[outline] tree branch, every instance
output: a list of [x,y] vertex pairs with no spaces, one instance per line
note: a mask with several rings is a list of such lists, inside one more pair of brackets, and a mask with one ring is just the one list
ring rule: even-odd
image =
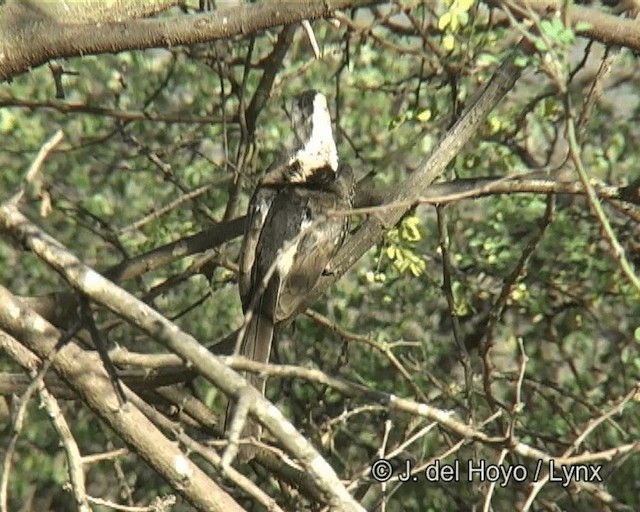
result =
[[[363,510],[349,494],[329,464],[280,412],[243,378],[212,354],[193,337],[185,333],[159,313],[84,264],[59,243],[32,223],[13,206],[5,204],[0,207],[0,229],[29,249],[59,273],[72,286],[94,301],[104,306],[177,354],[228,396],[249,398],[248,407],[251,413],[301,462],[336,510],[359,511]],[[81,351],[69,345],[66,353],[73,351],[76,357],[69,357],[71,367],[61,366],[60,357],[56,358],[54,366],[87,402],[89,406],[104,418],[126,441],[140,449],[142,454],[151,464],[166,469],[165,476],[179,488],[174,467],[165,468],[166,460],[155,453],[148,453],[142,439],[131,440],[127,428],[122,428],[122,414],[113,415],[112,410],[118,410],[117,402],[107,378],[90,380],[95,382],[92,389],[100,383],[102,395],[90,395],[82,382],[87,379],[86,362],[77,367]],[[0,286],[0,302],[6,306],[0,312],[0,325],[20,339],[33,335],[44,341],[58,338],[58,332],[40,317],[29,311],[5,289]],[[28,328],[15,321],[29,317]],[[41,358],[47,354],[49,350],[35,350]],[[109,397],[109,403],[103,403],[104,396]],[[221,510],[215,506],[210,510]],[[36,330],[34,324],[42,329]]]
[[153,19],[132,19],[126,16],[124,21],[113,21],[111,17],[102,18],[100,23],[93,18],[91,23],[64,22],[37,9],[30,9],[31,3],[13,1],[0,9],[0,82],[8,79],[55,58],[71,57],[151,48],[204,43],[237,35],[246,35],[277,26],[298,23],[305,19],[311,20],[330,17],[336,10],[384,2],[380,0],[327,0],[320,2],[313,0],[295,2],[276,1],[222,8],[208,14],[193,14]]
[[[52,363],[53,368],[100,418],[104,421],[128,444],[194,506],[200,510],[215,511],[242,510],[234,500],[181,452],[176,444],[168,439],[136,408],[130,404],[125,408],[120,408],[111,383],[98,357],[93,357],[70,342],[59,351]],[[13,336],[18,339],[43,360],[50,354],[61,334],[57,329],[24,305],[6,289],[0,285],[0,302],[4,305],[0,310],[0,326]]]
[[[636,51],[640,51],[640,24],[637,20],[623,18],[605,13],[597,9],[574,5],[571,5],[567,10],[567,21],[575,29],[577,25],[581,25],[576,33],[581,36],[595,40],[607,45],[616,45],[630,48]],[[532,10],[537,13],[540,17],[547,18],[561,12],[564,2],[560,0],[514,0],[510,1],[498,0],[485,0],[487,4],[503,9],[508,9],[516,16],[522,19],[529,19]]]

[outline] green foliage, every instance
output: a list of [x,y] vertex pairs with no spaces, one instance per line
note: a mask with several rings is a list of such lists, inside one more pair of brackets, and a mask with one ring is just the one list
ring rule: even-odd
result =
[[450,51],[454,49],[456,43],[454,35],[463,27],[469,23],[469,12],[476,0],[445,0],[445,4],[447,8],[446,12],[441,15],[438,20],[437,28],[445,33],[442,39],[442,46],[445,50]]
[[406,272],[411,273],[414,277],[418,277],[424,273],[426,266],[426,262],[419,256],[415,254],[414,250],[417,244],[422,238],[420,230],[420,220],[416,215],[411,215],[404,218],[401,222],[399,226],[388,231],[386,236],[387,242],[385,252],[386,257],[392,262],[395,269],[400,275]]
[[559,17],[555,16],[549,20],[541,20],[539,25],[543,36],[534,40],[535,45],[537,50],[541,52],[549,51],[550,49],[547,42],[549,39],[553,43],[563,46],[574,42],[575,38],[574,32],[571,28],[564,25]]

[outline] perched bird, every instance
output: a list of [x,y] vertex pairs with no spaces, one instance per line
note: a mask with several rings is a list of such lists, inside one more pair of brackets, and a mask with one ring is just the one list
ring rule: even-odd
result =
[[[296,149],[286,158],[270,167],[258,185],[250,202],[240,261],[239,288],[244,312],[251,317],[235,353],[256,361],[268,362],[271,350],[275,325],[291,317],[304,300],[342,244],[349,228],[348,215],[330,215],[335,211],[344,211],[350,209],[354,193],[354,178],[350,167],[338,165],[338,157],[326,100],[321,93],[311,89],[295,97],[290,114],[292,126],[296,139]],[[264,393],[265,379],[256,373],[246,377],[259,390]],[[259,435],[259,427],[251,422],[242,435]]]
[[330,116],[324,95],[314,90],[310,90],[297,95],[292,102],[290,115],[297,148],[286,158],[276,162],[270,166],[254,192],[249,205],[247,222],[240,259],[239,286],[240,295],[243,307],[246,313],[249,299],[254,295],[252,271],[256,254],[256,248],[270,207],[277,193],[283,188],[292,184],[320,186],[324,183],[330,186],[336,178],[338,169],[338,157],[332,129]]

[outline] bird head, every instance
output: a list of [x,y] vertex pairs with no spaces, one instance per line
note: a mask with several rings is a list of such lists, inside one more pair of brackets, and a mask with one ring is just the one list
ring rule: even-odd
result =
[[292,176],[291,181],[307,181],[317,170],[324,169],[325,173],[329,169],[335,175],[338,168],[338,158],[336,145],[333,135],[330,116],[326,98],[323,94],[315,90],[308,90],[294,97],[291,107],[290,116],[293,129],[297,142],[298,149],[290,156],[289,164],[294,164],[298,169],[297,176]]

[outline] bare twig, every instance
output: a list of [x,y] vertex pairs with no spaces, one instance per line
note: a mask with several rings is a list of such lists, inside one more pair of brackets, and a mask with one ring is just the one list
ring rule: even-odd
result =
[[449,246],[450,242],[447,223],[445,216],[445,212],[443,206],[438,206],[436,210],[439,235],[439,245],[442,255],[442,268],[443,282],[442,287],[447,301],[452,324],[452,329],[454,338],[458,347],[458,358],[463,367],[465,382],[466,395],[469,411],[468,410],[469,418],[473,424],[475,416],[476,403],[473,382],[473,371],[468,350],[466,346],[458,318],[457,309],[453,292],[452,276],[453,272],[451,262]]
[[148,223],[159,218],[163,215],[175,209],[184,203],[193,200],[211,189],[212,185],[204,185],[193,190],[193,191],[183,194],[178,198],[165,206],[157,209],[133,223],[120,229],[117,235],[121,235],[128,232],[139,229]]
[[[43,200],[43,204],[50,205],[50,200],[47,193],[43,188],[42,179],[38,176],[45,160],[51,152],[62,140],[64,136],[62,131],[58,130],[53,136],[42,145],[36,157],[32,163],[24,179],[24,184],[19,192],[9,200],[14,204],[18,204],[22,199],[25,193],[26,185],[33,184],[36,194]],[[42,213],[44,214],[48,213],[48,209],[43,206]]]
[[583,166],[577,141],[574,122],[570,112],[568,110],[567,115],[567,136],[569,144],[569,151],[579,177],[581,182],[587,193],[587,201],[594,214],[598,220],[602,229],[604,235],[609,244],[612,256],[617,263],[620,269],[635,289],[637,293],[640,293],[640,279],[636,274],[615,234],[600,202]]
[[89,504],[87,499],[82,457],[78,446],[68,425],[60,407],[56,400],[42,384],[37,391],[39,395],[65,450],[71,487],[75,499],[75,503],[80,512],[90,512]]
[[303,20],[302,25],[304,29],[310,44],[313,50],[316,59],[320,59],[322,56],[319,46],[312,27],[308,20]]
[[0,107],[12,107],[36,110],[53,110],[65,114],[86,114],[107,117],[121,121],[142,121],[172,124],[192,124],[215,125],[223,122],[220,116],[190,116],[179,114],[174,115],[147,111],[124,110],[85,104],[77,102],[55,100],[41,101],[22,98],[15,98],[0,93]]

